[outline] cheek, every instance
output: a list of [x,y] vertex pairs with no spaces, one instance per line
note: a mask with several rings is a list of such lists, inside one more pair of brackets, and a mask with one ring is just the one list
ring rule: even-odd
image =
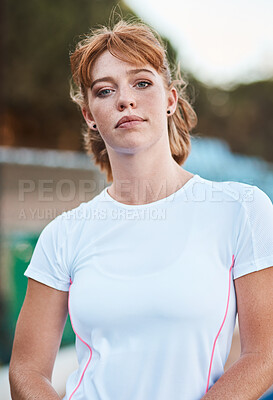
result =
[[103,105],[95,106],[93,106],[93,117],[95,121],[100,134],[104,140],[108,141],[108,137],[111,137],[115,121],[113,119],[113,110],[109,108],[105,101]]
[[98,104],[92,104],[92,107],[90,104],[89,106],[93,117],[97,125],[101,130],[103,126],[107,124],[107,121],[109,121],[109,119],[107,116],[111,115],[110,114],[107,108],[107,104],[102,104],[104,105]]
[[151,103],[151,108],[149,109],[153,110],[153,114],[158,124],[159,125],[163,123],[167,117],[167,109],[163,98],[158,98],[160,99],[157,99],[152,102]]
[[149,95],[145,96],[145,109],[147,106],[147,111],[149,110],[153,113],[157,114],[164,115],[165,112],[167,112],[167,103],[165,93],[162,91],[159,90],[151,92],[150,91]]

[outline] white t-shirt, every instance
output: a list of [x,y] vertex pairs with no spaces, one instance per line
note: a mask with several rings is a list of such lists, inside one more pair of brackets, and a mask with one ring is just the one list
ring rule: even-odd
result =
[[224,366],[230,350],[236,315],[236,295],[233,280],[243,275],[273,266],[273,206],[268,196],[259,187],[237,182],[216,182],[194,175],[185,185],[170,196],[145,205],[127,205],[114,200],[105,189],[90,201],[57,217],[46,226],[40,236],[25,275],[57,289],[69,292],[69,308],[72,325],[76,335],[76,348],[79,366],[68,378],[64,400],[199,400],[224,372]]

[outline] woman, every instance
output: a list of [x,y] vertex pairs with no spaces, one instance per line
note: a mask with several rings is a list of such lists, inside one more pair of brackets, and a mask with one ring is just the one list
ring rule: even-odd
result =
[[[273,206],[267,195],[256,186],[235,182],[213,182],[180,168],[190,152],[190,130],[196,123],[195,113],[180,91],[182,80],[172,81],[164,48],[156,33],[140,22],[128,23],[121,20],[112,29],[99,28],[80,42],[71,57],[72,74],[76,86],[71,93],[73,100],[80,106],[88,128],[85,137],[86,148],[112,184],[91,200],[55,218],[42,232],[25,275],[29,278],[26,297],[18,320],[10,366],[11,393],[14,399],[59,399],[50,382],[55,358],[59,347],[68,309],[75,334],[79,368],[68,377],[65,399],[108,400],[138,400],[257,399],[273,384],[273,267]],[[224,373],[224,365],[229,353],[237,310],[239,319],[242,352],[239,360]]]

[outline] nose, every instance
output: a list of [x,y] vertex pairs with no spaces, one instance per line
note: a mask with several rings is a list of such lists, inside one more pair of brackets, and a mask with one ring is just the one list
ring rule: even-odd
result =
[[124,91],[121,91],[117,102],[117,107],[119,111],[122,111],[127,108],[135,108],[136,106],[136,102],[133,95],[130,91],[126,90],[122,90]]

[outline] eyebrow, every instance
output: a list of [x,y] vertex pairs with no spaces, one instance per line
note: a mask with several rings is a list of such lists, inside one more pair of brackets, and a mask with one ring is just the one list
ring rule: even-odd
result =
[[[140,68],[138,69],[134,69],[127,71],[127,75],[131,75],[136,74],[142,72],[148,72],[153,75],[155,76],[155,74],[150,70],[144,68]],[[92,89],[95,84],[99,82],[103,82],[108,81],[112,82],[115,80],[112,77],[108,76],[106,77],[100,78],[93,81],[91,84],[90,88]]]

